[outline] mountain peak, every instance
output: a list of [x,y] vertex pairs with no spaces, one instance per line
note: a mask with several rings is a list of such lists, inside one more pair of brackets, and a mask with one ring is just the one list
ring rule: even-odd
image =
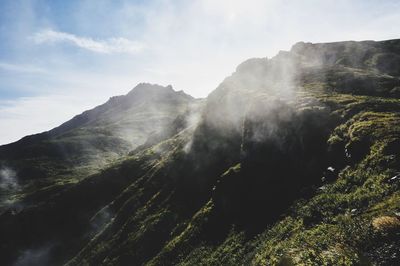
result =
[[171,85],[163,86],[157,84],[145,83],[140,83],[134,87],[127,95],[130,95],[140,93],[147,93],[145,94],[151,93],[170,92],[175,92],[173,89],[173,87]]
[[132,89],[126,96],[129,98],[139,98],[148,97],[152,98],[165,97],[174,97],[179,96],[191,100],[195,98],[187,94],[183,91],[182,90],[178,91],[175,91],[171,85],[164,86],[156,84],[146,83],[140,83]]

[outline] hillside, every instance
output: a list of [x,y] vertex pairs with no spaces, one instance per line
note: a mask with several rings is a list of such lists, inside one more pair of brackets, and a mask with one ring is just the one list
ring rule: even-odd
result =
[[[400,40],[345,42],[316,44],[300,43],[270,59],[258,58],[245,61],[208,96],[202,109],[196,105],[203,105],[182,93],[182,107],[194,102],[195,109],[200,115],[199,119],[184,118],[187,111],[172,110],[169,116],[171,125],[146,139],[150,132],[144,131],[141,141],[121,137],[148,118],[128,121],[124,120],[131,113],[118,111],[110,115],[106,104],[81,115],[53,130],[54,138],[69,136],[92,136],[98,125],[113,132],[118,126],[107,121],[133,125],[125,131],[116,131],[124,151],[116,160],[109,162],[100,170],[65,185],[61,182],[57,191],[36,198],[16,200],[0,216],[0,259],[4,264],[17,265],[399,265],[400,258]],[[120,98],[110,99],[115,110],[127,110]],[[7,152],[2,152],[3,160],[16,160]],[[24,152],[22,148],[14,146],[15,153]],[[26,160],[37,159],[32,153]],[[109,145],[108,138],[101,147]],[[138,105],[147,102],[140,98]],[[193,122],[182,125],[182,120]],[[105,156],[97,151],[96,156]]]
[[0,169],[18,176],[17,181],[9,180],[4,186],[3,192],[10,194],[20,191],[21,196],[31,191],[39,195],[38,191],[43,190],[45,197],[54,190],[56,191],[97,171],[105,165],[126,155],[131,151],[144,144],[161,131],[165,135],[157,137],[163,138],[173,135],[176,127],[185,127],[186,117],[194,116],[201,107],[202,102],[182,92],[175,92],[171,86],[164,87],[157,85],[143,83],[138,85],[126,95],[112,97],[106,103],[84,112],[59,126],[49,131],[34,135],[25,137],[18,141],[7,145],[0,146]]

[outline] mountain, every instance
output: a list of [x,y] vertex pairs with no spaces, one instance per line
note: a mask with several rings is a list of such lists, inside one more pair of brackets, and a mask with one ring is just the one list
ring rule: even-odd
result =
[[[179,119],[185,122],[184,116],[188,117],[195,114],[201,106],[201,101],[197,100],[181,91],[176,93],[171,86],[165,87],[144,83],[138,85],[126,95],[112,97],[106,103],[84,112],[59,126],[49,131],[34,135],[25,137],[18,141],[7,145],[0,146],[0,168],[18,175],[18,188],[23,188],[21,195],[31,191],[36,192],[42,189],[46,192],[59,189],[65,187],[66,183],[73,183],[98,170],[108,163],[128,154],[128,152],[146,143],[150,137],[162,131],[166,137],[172,134],[175,126]],[[11,192],[15,192],[16,185],[11,187]]]
[[[14,200],[0,216],[0,260],[6,265],[270,265],[398,265],[400,261],[400,67],[400,39],[376,42],[297,43],[288,51],[282,51],[272,59],[256,58],[245,61],[202,102],[180,93],[171,92],[194,111],[171,111],[169,123],[154,133],[144,132],[140,144],[125,135],[146,119],[123,122],[130,113],[124,103],[129,95],[109,101],[113,107],[98,107],[70,121],[53,131],[54,136],[96,136],[96,127],[115,129],[115,123],[133,126],[114,134],[131,145],[113,161],[103,164],[102,169],[79,177],[56,176],[58,189],[47,193],[33,191]],[[149,104],[158,100],[136,96],[138,107],[145,101]],[[24,151],[24,139],[11,149],[16,153]],[[12,161],[14,157],[3,150],[3,161]],[[26,159],[35,159],[36,155],[27,155]],[[62,181],[73,177],[74,182]],[[41,138],[30,141],[41,143]],[[92,152],[101,156],[101,150]],[[51,171],[46,179],[52,179]],[[52,161],[53,155],[46,155]]]

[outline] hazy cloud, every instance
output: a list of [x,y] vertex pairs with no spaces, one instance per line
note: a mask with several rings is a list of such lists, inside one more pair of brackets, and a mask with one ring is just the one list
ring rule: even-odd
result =
[[20,255],[14,265],[17,266],[40,265],[42,266],[49,265],[50,256],[50,252],[53,245],[47,245],[42,247],[38,248],[27,249],[20,252]]
[[13,64],[5,62],[0,62],[0,69],[7,71],[17,72],[30,73],[37,73],[37,74],[41,73],[45,73],[46,71],[45,69],[31,65],[17,64]]
[[[96,105],[99,100],[95,98],[89,101],[85,98],[61,95],[50,95],[48,96],[40,96],[19,98],[16,100],[0,101],[0,125],[4,125],[0,133],[0,143],[3,144],[18,140],[22,137],[20,132],[29,132],[36,133],[46,131],[53,128],[70,119],[77,114]],[[3,175],[10,172],[1,172],[3,183],[6,184],[12,175]]]
[[16,172],[10,168],[6,167],[4,167],[0,169],[0,189],[13,190],[14,190],[18,188],[18,184]]
[[50,43],[69,43],[83,49],[85,49],[93,52],[109,54],[116,53],[122,53],[133,54],[137,53],[143,49],[144,45],[139,42],[129,40],[125,38],[110,38],[102,40],[98,39],[94,39],[86,37],[77,36],[69,33],[56,31],[50,29],[46,29],[38,32],[33,35],[33,39],[35,43],[39,44]]

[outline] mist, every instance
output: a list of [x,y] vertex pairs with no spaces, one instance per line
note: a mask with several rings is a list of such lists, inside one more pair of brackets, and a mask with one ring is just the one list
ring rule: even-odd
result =
[[17,266],[46,266],[51,265],[50,260],[50,252],[53,245],[48,244],[42,247],[29,249],[24,250],[20,252],[20,255],[17,259],[14,265]]
[[19,186],[16,172],[10,168],[6,167],[2,167],[4,168],[0,168],[0,189],[11,191],[13,191],[17,190]]

